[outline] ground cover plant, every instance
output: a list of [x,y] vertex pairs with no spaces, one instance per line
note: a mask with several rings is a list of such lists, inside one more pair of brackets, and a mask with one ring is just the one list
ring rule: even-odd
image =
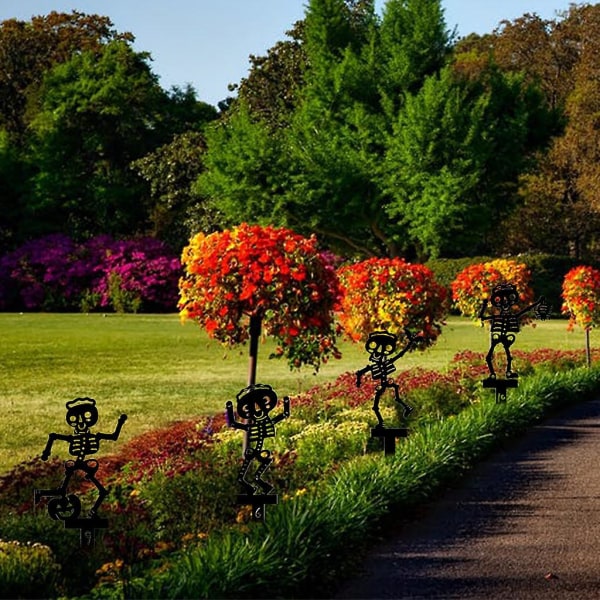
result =
[[[30,486],[51,478],[51,466],[36,460],[20,466],[0,481],[0,518],[2,538],[23,541],[26,537],[51,548],[55,563],[70,575],[56,588],[72,596],[85,591],[85,582],[94,581],[96,597],[165,597],[264,596],[269,586],[257,574],[264,565],[268,577],[274,569],[289,569],[289,576],[279,578],[282,595],[298,594],[311,578],[325,584],[340,565],[333,561],[329,573],[315,567],[317,558],[330,547],[361,544],[367,524],[389,507],[390,498],[376,499],[376,483],[391,474],[378,472],[382,457],[372,460],[373,450],[368,441],[373,383],[356,388],[354,373],[341,374],[336,380],[293,397],[293,416],[280,425],[275,450],[274,482],[284,495],[281,507],[269,513],[269,526],[261,547],[260,532],[249,521],[249,514],[231,502],[237,491],[235,476],[240,455],[239,439],[225,425],[222,413],[153,431],[124,445],[119,453],[106,461],[102,475],[110,480],[111,498],[106,510],[112,524],[97,552],[81,563],[77,573],[65,570],[77,549],[77,543],[41,511],[32,513]],[[464,457],[446,470],[448,460],[464,451],[442,435],[442,423],[450,424],[471,407],[491,405],[474,383],[485,372],[482,353],[464,352],[458,355],[445,372],[414,368],[402,373],[403,392],[417,410],[409,446],[416,445],[423,457],[418,466],[422,475],[404,473],[407,489],[400,489],[397,498],[409,499],[410,491],[426,496],[441,481],[464,468]],[[583,352],[539,351],[519,355],[524,372],[548,374],[583,363]],[[364,477],[363,467],[352,467],[356,460],[368,466],[369,483],[356,481],[349,487],[343,472],[357,468]],[[356,497],[358,505],[349,508],[347,495]],[[391,405],[385,418],[395,419]],[[476,445],[480,432],[468,443]],[[254,556],[259,567],[248,562]],[[279,564],[285,556],[286,566]]]

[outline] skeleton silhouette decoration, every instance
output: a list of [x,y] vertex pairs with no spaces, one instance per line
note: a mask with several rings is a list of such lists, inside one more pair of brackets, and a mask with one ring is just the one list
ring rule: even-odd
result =
[[486,321],[490,321],[490,331],[491,343],[486,358],[490,380],[496,379],[496,374],[493,363],[494,351],[498,345],[503,345],[506,357],[506,379],[518,379],[518,373],[512,369],[512,356],[510,350],[516,339],[516,335],[520,330],[520,321],[525,314],[535,309],[535,317],[544,320],[548,317],[549,308],[543,296],[534,303],[518,311],[513,310],[518,306],[519,296],[515,284],[504,283],[494,287],[491,296],[491,303],[495,313],[485,316],[488,305],[487,298],[483,302],[479,314],[482,324]]
[[384,428],[384,422],[379,409],[379,402],[384,392],[390,388],[394,391],[395,400],[403,407],[403,416],[407,418],[413,409],[401,399],[398,384],[388,377],[396,370],[395,362],[405,354],[413,345],[422,340],[421,336],[414,336],[405,328],[405,333],[408,339],[408,343],[401,351],[394,355],[397,345],[397,336],[387,331],[377,331],[370,334],[365,345],[369,358],[370,364],[356,372],[356,386],[361,387],[362,377],[370,371],[373,380],[379,382],[375,395],[372,409],[378,420],[378,428]]
[[[69,444],[69,454],[75,457],[75,460],[66,460],[65,465],[65,476],[61,486],[55,489],[35,489],[34,496],[36,505],[44,496],[52,498],[48,503],[48,512],[52,519],[65,521],[65,526],[80,526],[82,531],[105,526],[104,521],[97,516],[98,508],[108,493],[95,476],[99,466],[97,461],[86,457],[99,452],[101,440],[117,440],[127,416],[122,414],[113,433],[91,433],[90,429],[95,425],[98,419],[98,413],[95,400],[88,398],[78,398],[66,403],[66,423],[75,430],[69,435],[50,433],[45,449],[40,457],[44,460],[48,460],[55,440],[64,441]],[[85,479],[93,484],[97,490],[98,496],[90,510],[86,519],[79,519],[81,508],[80,499],[74,494],[67,494],[69,483],[74,474],[79,471],[84,475]]]
[[[276,407],[278,400],[277,396],[271,386],[263,384],[254,384],[242,390],[237,396],[237,412],[239,417],[247,421],[243,423],[236,420],[233,409],[233,404],[230,400],[226,404],[227,417],[229,426],[246,431],[247,435],[247,446],[244,453],[243,463],[238,474],[238,481],[246,494],[252,496],[258,493],[269,494],[273,491],[273,486],[264,480],[263,476],[273,461],[271,451],[264,449],[265,439],[275,437],[275,424],[290,416],[290,401],[288,396],[283,398],[283,412],[273,417],[268,414]],[[252,481],[248,481],[248,476],[252,463],[258,463]]]

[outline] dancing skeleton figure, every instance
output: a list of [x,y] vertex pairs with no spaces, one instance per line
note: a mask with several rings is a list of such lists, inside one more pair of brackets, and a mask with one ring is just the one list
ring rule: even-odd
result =
[[89,429],[97,423],[98,415],[95,400],[88,398],[78,398],[66,403],[67,412],[66,421],[75,431],[70,435],[51,433],[41,457],[44,461],[48,460],[55,440],[69,442],[69,453],[76,458],[65,462],[65,477],[61,486],[57,489],[41,490],[35,490],[36,502],[43,497],[56,497],[49,504],[50,515],[55,519],[64,518],[63,512],[70,510],[72,518],[77,518],[80,507],[78,499],[72,494],[67,497],[66,493],[70,480],[76,471],[83,472],[86,480],[90,481],[98,491],[98,497],[89,512],[90,519],[96,517],[98,508],[108,493],[95,476],[99,466],[97,460],[86,460],[86,456],[97,453],[100,447],[100,440],[117,440],[127,416],[122,414],[113,433],[91,433]]
[[494,349],[500,344],[504,347],[506,358],[506,379],[518,379],[518,373],[512,370],[512,357],[510,348],[516,340],[516,335],[520,330],[520,320],[528,312],[535,309],[535,316],[543,320],[547,318],[549,308],[543,296],[536,302],[517,312],[512,309],[518,305],[519,296],[515,284],[505,284],[496,285],[492,291],[491,302],[496,312],[491,315],[485,315],[488,302],[486,298],[483,302],[479,314],[482,324],[486,321],[490,321],[491,345],[486,357],[486,361],[490,375],[489,379],[492,380],[496,378],[493,362]]
[[[261,490],[263,494],[268,494],[273,491],[273,486],[261,478],[273,461],[270,451],[263,448],[265,438],[275,437],[275,424],[290,416],[290,401],[288,396],[283,398],[283,412],[271,418],[268,413],[276,407],[278,401],[277,396],[271,386],[262,384],[254,384],[242,390],[237,396],[237,412],[240,418],[247,420],[247,424],[236,421],[231,400],[226,403],[227,417],[229,426],[246,431],[247,435],[247,446],[245,450],[243,463],[238,474],[237,480],[248,495],[253,495]],[[253,460],[259,463],[254,475],[253,484],[247,480],[247,475]]]
[[397,343],[397,336],[386,331],[377,331],[370,334],[365,345],[366,349],[370,356],[369,360],[371,364],[356,372],[356,386],[361,387],[362,377],[370,371],[372,379],[379,382],[376,392],[372,409],[375,413],[378,421],[377,427],[384,428],[384,422],[379,409],[379,401],[386,389],[390,388],[394,389],[395,400],[404,407],[403,414],[405,418],[414,410],[400,398],[399,388],[398,384],[388,377],[392,373],[396,370],[394,363],[408,351],[412,345],[423,339],[419,336],[414,336],[405,328],[405,333],[409,341],[407,345],[396,355],[392,356],[396,349]]

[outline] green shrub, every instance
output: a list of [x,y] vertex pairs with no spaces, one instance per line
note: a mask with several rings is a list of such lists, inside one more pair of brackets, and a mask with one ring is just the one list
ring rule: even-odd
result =
[[534,290],[536,299],[543,295],[551,306],[553,316],[560,316],[560,308],[562,304],[562,283],[567,272],[572,268],[581,263],[575,259],[567,256],[545,254],[528,254],[518,257],[528,266],[532,273],[532,277],[531,284]]
[[477,256],[473,257],[451,258],[441,258],[428,260],[425,265],[432,270],[438,283],[449,289],[450,289],[451,283],[455,280],[457,275],[465,268],[473,264],[484,263],[494,259],[492,257],[482,256]]
[[233,500],[237,492],[236,473],[235,463],[221,460],[217,453],[207,450],[198,455],[192,469],[182,473],[169,472],[168,464],[149,479],[138,484],[139,499],[145,503],[156,540],[160,540],[173,543],[177,546],[183,537],[190,532],[207,532],[227,521],[234,522],[237,509]]
[[340,462],[352,458],[365,452],[368,438],[368,424],[360,421],[343,421],[338,423],[327,421],[307,425],[302,431],[293,436],[290,441],[298,456],[296,467],[309,479],[317,479],[332,469]]
[[58,583],[60,579],[60,567],[57,563],[50,548],[39,543],[23,543],[16,541],[8,541],[0,540],[0,598],[49,598],[58,596]]

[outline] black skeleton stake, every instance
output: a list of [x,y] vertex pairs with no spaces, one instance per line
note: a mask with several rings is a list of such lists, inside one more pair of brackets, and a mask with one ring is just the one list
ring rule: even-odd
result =
[[[512,367],[513,358],[510,349],[516,339],[516,335],[520,330],[521,320],[524,315],[533,310],[536,318],[544,320],[548,317],[550,309],[543,295],[534,303],[520,310],[515,310],[518,305],[519,296],[515,284],[504,283],[494,287],[491,294],[492,314],[486,315],[488,304],[487,298],[483,301],[479,314],[482,324],[486,321],[490,321],[490,347],[486,357],[489,375],[483,382],[483,387],[494,389],[496,402],[505,402],[507,397],[507,389],[518,387],[518,374]],[[499,344],[504,348],[506,363],[505,379],[498,379],[493,364],[494,351]]]
[[370,372],[373,380],[378,382],[372,408],[379,423],[371,431],[371,437],[383,439],[384,453],[388,455],[395,453],[395,439],[401,437],[406,437],[409,429],[403,428],[386,428],[379,407],[379,403],[382,396],[387,389],[392,389],[396,400],[403,408],[403,417],[408,417],[413,409],[401,399],[398,384],[388,377],[396,370],[394,363],[408,352],[413,345],[422,340],[420,336],[413,336],[407,328],[405,332],[408,339],[407,345],[395,355],[397,344],[397,336],[387,331],[377,331],[370,334],[365,345],[366,350],[369,354],[369,360],[370,364],[356,372],[356,383],[357,387],[361,386],[363,376]]
[[[58,440],[68,442],[70,455],[76,459],[64,462],[65,476],[62,483],[57,489],[34,489],[34,504],[39,503],[42,498],[51,498],[48,502],[48,513],[52,519],[63,521],[65,528],[80,529],[80,542],[82,547],[94,546],[95,530],[108,528],[108,520],[98,517],[98,509],[108,492],[96,477],[99,465],[97,460],[85,458],[98,452],[101,440],[117,440],[127,416],[123,413],[119,418],[113,434],[91,433],[90,428],[94,426],[99,418],[95,400],[88,398],[77,398],[66,403],[66,423],[74,429],[73,433],[69,435],[50,433],[46,446],[41,457],[45,462],[50,456],[54,442]],[[82,507],[79,497],[73,493],[68,493],[69,482],[76,472],[81,472],[86,480],[94,485],[98,493],[97,499],[84,518],[80,516]]]
[[[246,422],[237,421],[234,414],[233,404],[230,400],[226,404],[227,418],[229,426],[246,432],[246,446],[244,450],[243,462],[240,468],[237,479],[242,488],[244,493],[237,495],[237,503],[252,505],[252,518],[256,521],[264,521],[265,515],[265,504],[277,504],[279,498],[273,492],[273,486],[262,478],[273,461],[272,452],[264,448],[264,440],[275,436],[275,424],[290,416],[290,401],[288,396],[283,398],[283,412],[273,417],[268,414],[276,407],[278,401],[277,396],[271,386],[263,384],[253,384],[243,389],[237,396],[237,415]],[[248,474],[254,463],[256,467],[252,480],[248,481]]]

